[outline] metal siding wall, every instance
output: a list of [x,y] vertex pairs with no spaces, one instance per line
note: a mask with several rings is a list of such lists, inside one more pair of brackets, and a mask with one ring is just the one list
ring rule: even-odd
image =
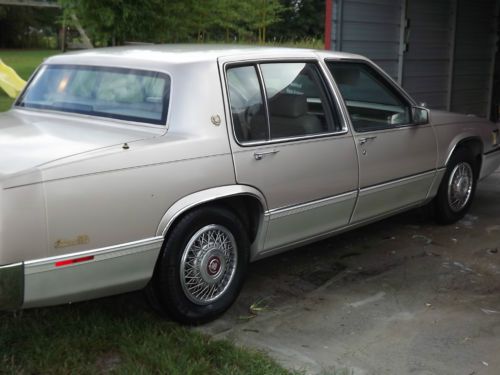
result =
[[407,1],[406,10],[407,16],[410,20],[409,47],[403,58],[402,85],[418,102],[426,102],[428,107],[438,109],[449,109],[456,112],[471,113],[485,117],[489,116],[489,108],[497,34],[497,4],[500,0],[333,0],[332,35],[332,49],[365,55],[377,63],[397,81],[398,77],[398,56],[401,39],[401,17],[404,1]]
[[395,79],[397,79],[400,24],[401,12],[401,0],[334,0],[333,8],[332,49],[360,54],[368,57],[374,61]]
[[496,46],[496,0],[459,0],[458,4],[455,51],[455,60],[451,98],[451,110],[463,113],[472,113],[484,117],[489,115],[490,92],[493,81],[492,68]]
[[407,7],[407,17],[410,22],[409,47],[404,56],[403,86],[413,97],[418,102],[426,102],[429,108],[446,109],[448,98],[448,88],[450,76],[451,45],[453,21],[454,16],[450,11],[453,7],[453,0],[425,0],[413,1],[409,0]]

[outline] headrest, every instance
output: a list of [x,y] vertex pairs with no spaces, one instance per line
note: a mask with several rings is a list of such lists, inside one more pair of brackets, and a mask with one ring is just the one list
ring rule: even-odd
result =
[[269,111],[271,116],[276,116],[296,118],[301,116],[307,113],[307,101],[305,95],[301,95],[284,93],[279,93],[269,100]]
[[355,85],[358,83],[360,76],[360,70],[355,65],[354,67],[348,66],[335,66],[332,70],[333,75],[335,80],[338,85]]

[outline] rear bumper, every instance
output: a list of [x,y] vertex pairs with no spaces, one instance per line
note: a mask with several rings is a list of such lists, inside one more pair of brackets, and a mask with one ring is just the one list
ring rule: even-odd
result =
[[486,177],[495,171],[500,165],[500,147],[497,148],[483,155],[483,159],[480,177],[480,179],[482,179]]
[[96,298],[135,290],[143,288],[151,278],[163,241],[163,237],[155,237],[147,239],[101,248],[58,256],[22,262],[0,266],[0,310],[9,310],[54,305]]
[[22,307],[24,300],[24,263],[15,263],[7,265],[0,266],[0,310],[15,310]]

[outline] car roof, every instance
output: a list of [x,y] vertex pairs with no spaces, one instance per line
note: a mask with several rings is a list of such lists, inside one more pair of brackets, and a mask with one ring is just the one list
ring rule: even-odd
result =
[[315,57],[345,59],[365,59],[361,56],[347,53],[311,49],[265,46],[256,46],[233,44],[176,44],[152,45],[132,45],[121,47],[99,48],[57,55],[46,59],[45,64],[85,64],[100,65],[99,61],[108,66],[112,61],[122,61],[135,62],[148,65],[148,62],[161,63],[190,63],[214,61],[220,58],[229,59],[236,59],[242,56],[260,58],[286,58],[293,57],[300,58]]

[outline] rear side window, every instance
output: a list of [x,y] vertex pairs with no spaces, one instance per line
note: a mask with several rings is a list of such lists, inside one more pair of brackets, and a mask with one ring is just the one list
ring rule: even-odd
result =
[[170,77],[162,73],[131,69],[67,65],[48,65],[40,69],[17,103],[18,106],[78,113],[95,116],[106,117],[156,124],[165,125],[168,107],[170,90]]
[[296,63],[266,63],[255,65],[232,67],[228,69],[227,74],[230,102],[234,128],[236,137],[240,142],[263,141],[284,139],[330,133],[341,130],[337,114],[333,109],[316,63],[298,62]]

